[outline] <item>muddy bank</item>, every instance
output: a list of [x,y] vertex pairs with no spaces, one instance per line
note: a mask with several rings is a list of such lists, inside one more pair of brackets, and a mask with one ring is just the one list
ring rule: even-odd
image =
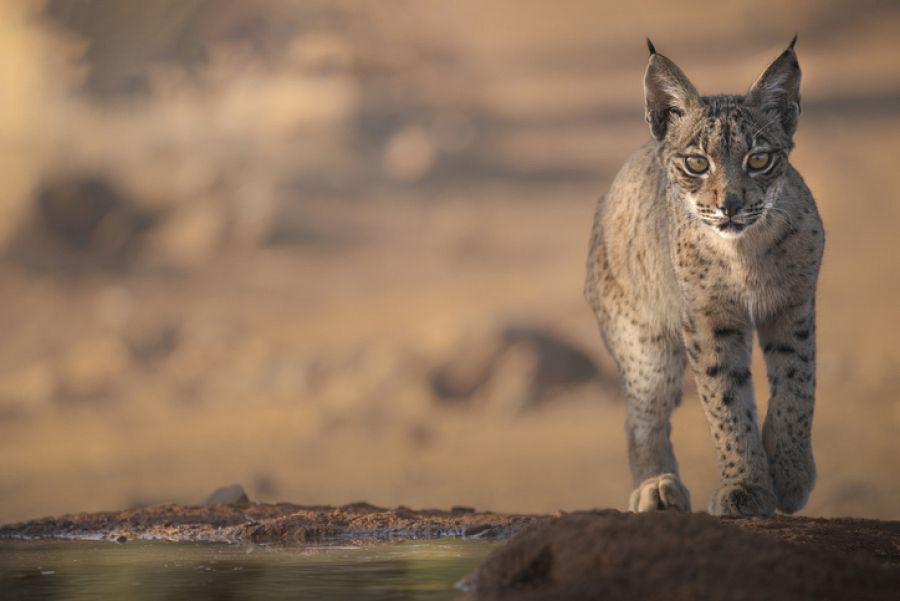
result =
[[532,523],[505,545],[491,552],[468,583],[477,588],[479,600],[540,600],[711,599],[746,600],[781,599],[896,599],[900,586],[900,523],[868,520],[790,518],[784,517],[723,520],[704,514],[659,513],[639,514],[602,511],[571,514]]
[[558,517],[478,512],[466,507],[441,510],[386,509],[361,502],[337,507],[241,502],[198,506],[162,505],[124,511],[78,514],[36,520],[0,527],[0,539],[96,539],[123,542],[136,539],[246,543],[297,544],[361,543],[423,538],[454,537],[510,541],[492,551],[466,582],[480,601],[548,599],[565,601],[587,599],[727,599],[731,600],[784,599],[895,599],[900,586],[900,522],[792,517],[721,519],[700,513],[688,514],[673,512],[634,514],[607,510],[567,514]]
[[73,514],[55,518],[44,518],[0,527],[0,539],[102,539],[123,542],[133,539],[183,541],[270,543],[326,543],[344,541],[372,541],[398,539],[433,538],[445,536],[484,539],[506,539],[538,517],[481,512],[465,507],[456,507],[449,510],[414,510],[404,507],[388,509],[362,503],[339,506],[305,506],[290,504],[241,503],[196,506],[162,505],[122,511]]

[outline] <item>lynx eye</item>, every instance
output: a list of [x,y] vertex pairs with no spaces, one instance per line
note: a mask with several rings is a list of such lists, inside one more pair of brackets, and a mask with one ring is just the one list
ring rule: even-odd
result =
[[704,157],[695,155],[684,157],[684,163],[688,172],[695,175],[701,175],[709,169],[709,161]]
[[747,159],[747,166],[750,171],[759,171],[766,168],[770,163],[772,159],[772,156],[770,152],[757,152],[749,155]]

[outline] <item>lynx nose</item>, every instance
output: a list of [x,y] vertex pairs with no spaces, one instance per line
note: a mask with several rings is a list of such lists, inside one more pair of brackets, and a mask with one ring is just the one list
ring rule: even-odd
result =
[[732,217],[740,211],[742,204],[739,198],[734,193],[728,193],[723,204],[718,208],[728,217]]

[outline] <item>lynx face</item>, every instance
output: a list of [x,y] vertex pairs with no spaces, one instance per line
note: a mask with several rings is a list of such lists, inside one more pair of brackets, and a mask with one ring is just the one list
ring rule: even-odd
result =
[[670,134],[662,152],[671,180],[682,190],[687,210],[725,237],[737,237],[762,219],[773,206],[784,173],[791,142],[778,125],[744,104],[741,97],[713,97],[701,99],[700,110],[682,120]]
[[645,79],[646,113],[653,134],[660,142],[660,157],[668,172],[670,180],[680,192],[687,211],[724,237],[736,239],[757,223],[765,223],[764,217],[774,208],[785,171],[799,112],[799,66],[791,46],[770,65],[745,96],[724,95],[701,97],[682,71],[667,58],[653,51]]

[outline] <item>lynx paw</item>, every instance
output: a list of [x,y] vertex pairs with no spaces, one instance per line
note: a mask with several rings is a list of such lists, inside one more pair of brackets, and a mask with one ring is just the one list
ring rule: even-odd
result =
[[684,511],[690,511],[690,495],[688,490],[681,482],[677,475],[671,473],[667,473],[647,479],[643,482],[631,493],[629,507],[630,511],[639,512],[672,509]]
[[815,483],[816,477],[815,465],[811,454],[807,454],[796,457],[777,456],[770,460],[770,473],[773,481],[775,494],[777,499],[777,509],[784,513],[793,513],[805,506]]
[[747,483],[730,483],[722,486],[714,493],[710,501],[708,510],[711,515],[734,517],[739,516],[758,516],[773,515],[777,501],[774,494],[771,490],[758,485]]
[[799,441],[779,439],[774,423],[768,418],[763,430],[763,441],[769,460],[769,472],[772,479],[777,502],[777,509],[784,513],[793,513],[805,506],[816,481],[816,469],[808,439]]

